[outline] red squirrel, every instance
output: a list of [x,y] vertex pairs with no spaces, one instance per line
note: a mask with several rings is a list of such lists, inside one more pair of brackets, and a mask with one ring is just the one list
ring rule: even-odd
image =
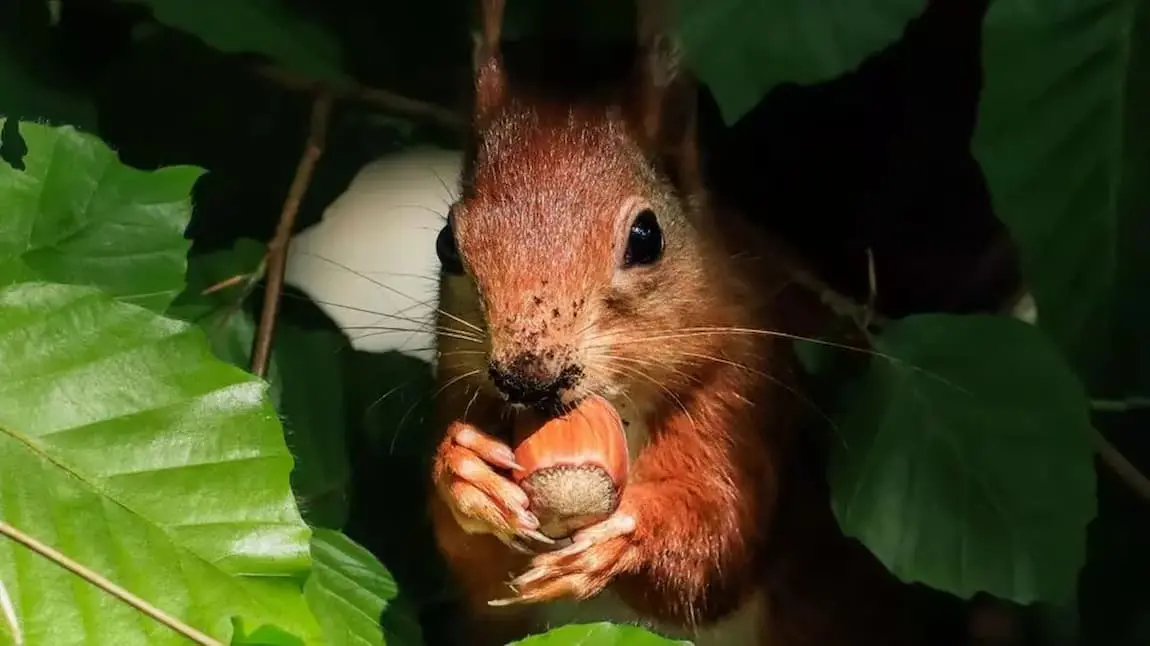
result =
[[[469,618],[466,644],[495,646],[569,621],[626,620],[701,646],[832,646],[923,643],[912,632],[902,587],[863,547],[842,537],[831,512],[822,474],[806,460],[799,429],[812,407],[802,396],[792,341],[771,331],[811,335],[825,316],[815,297],[792,281],[785,255],[764,233],[718,207],[701,184],[693,114],[696,87],[679,61],[679,49],[665,31],[666,11],[656,2],[638,1],[638,45],[633,74],[614,91],[572,101],[517,85],[504,69],[499,42],[504,0],[481,0],[482,32],[476,43],[473,139],[460,194],[436,243],[442,266],[439,298],[436,418],[443,435],[433,460],[430,510],[437,543],[464,594]],[[592,393],[608,399],[624,418],[632,465],[618,508],[610,518],[576,533],[566,547],[548,546],[523,492],[507,475],[518,466],[505,437],[515,410],[562,411]]]

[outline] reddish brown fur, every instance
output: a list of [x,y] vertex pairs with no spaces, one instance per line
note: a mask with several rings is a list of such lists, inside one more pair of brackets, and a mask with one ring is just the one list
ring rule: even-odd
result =
[[[472,324],[483,331],[482,343],[448,335],[440,338],[440,428],[462,421],[496,437],[506,432],[507,412],[486,375],[487,361],[527,350],[548,358],[554,369],[573,363],[583,370],[575,395],[593,392],[637,405],[651,439],[635,459],[623,503],[638,519],[634,533],[592,552],[582,563],[607,572],[605,583],[641,614],[676,625],[705,625],[732,612],[756,590],[768,590],[771,627],[758,646],[893,644],[901,629],[896,615],[886,615],[888,595],[899,593],[873,559],[838,535],[819,486],[808,486],[790,470],[795,430],[808,405],[796,394],[795,361],[788,340],[765,334],[684,334],[660,343],[649,339],[693,328],[734,328],[808,333],[821,316],[778,264],[779,251],[735,217],[715,215],[702,193],[680,194],[692,177],[680,177],[679,191],[651,165],[652,147],[675,151],[676,141],[639,145],[652,120],[626,105],[570,105],[506,96],[504,80],[479,79],[476,161],[462,198],[453,208],[453,226],[466,277],[443,277],[439,326],[465,332]],[[507,581],[527,568],[530,560],[488,534],[465,533],[447,503],[462,491],[474,497],[478,490],[450,489],[452,466],[473,458],[446,437],[435,462],[432,514],[440,547],[458,577],[479,627],[469,644],[500,644],[536,628],[528,607],[488,608],[487,600],[508,596]],[[657,213],[667,242],[663,260],[653,266],[619,270],[627,226],[642,205]],[[678,173],[694,172],[693,148],[676,159]],[[780,492],[788,495],[788,520],[779,521]],[[498,97],[483,96],[483,84],[499,88]],[[480,61],[481,78],[498,65]]]

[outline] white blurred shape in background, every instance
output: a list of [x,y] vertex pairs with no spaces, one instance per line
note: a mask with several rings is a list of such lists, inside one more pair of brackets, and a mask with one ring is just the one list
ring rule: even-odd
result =
[[428,327],[434,324],[439,266],[434,241],[445,222],[448,207],[456,198],[462,156],[459,151],[423,147],[406,150],[368,164],[354,178],[345,192],[328,206],[320,222],[296,235],[290,247],[285,281],[306,293],[347,335],[356,349],[371,352],[398,351],[434,363],[434,336]]

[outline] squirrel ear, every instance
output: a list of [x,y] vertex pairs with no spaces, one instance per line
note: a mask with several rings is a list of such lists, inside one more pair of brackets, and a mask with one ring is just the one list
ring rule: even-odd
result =
[[481,31],[475,37],[473,56],[475,95],[475,118],[481,123],[487,119],[494,109],[504,101],[507,85],[500,49],[500,36],[506,0],[480,0]]
[[697,99],[697,82],[683,66],[681,44],[671,31],[669,0],[636,0],[637,12],[638,59],[634,101],[639,134],[646,149],[663,164],[664,169],[681,188],[691,190],[700,188],[698,151],[696,139]]

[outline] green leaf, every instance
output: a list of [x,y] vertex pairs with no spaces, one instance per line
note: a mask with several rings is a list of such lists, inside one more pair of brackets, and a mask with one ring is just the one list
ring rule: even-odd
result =
[[191,215],[190,190],[203,171],[186,165],[145,172],[123,165],[104,143],[69,126],[55,128],[24,122],[19,128],[28,148],[23,172],[0,161],[0,286],[34,280],[96,286],[121,299],[161,312],[183,288],[188,243],[182,236]]
[[1018,246],[1024,277],[1037,302],[1038,324],[1050,332],[1064,350],[1075,345],[1093,311],[1103,302],[1114,280],[1117,187],[1123,138],[1123,106],[1134,0],[1000,0],[992,3],[985,21],[982,53],[985,78],[972,148],[986,176],[995,210],[1010,230]]
[[833,456],[830,472],[835,512],[845,532],[860,539],[901,579],[925,583],[967,598],[980,590],[1023,603],[1038,601],[1064,602],[1072,596],[1085,553],[1085,530],[1097,510],[1088,400],[1079,381],[1040,329],[1007,317],[924,315],[896,321],[876,341],[876,348],[894,359],[874,358],[864,379],[853,389],[850,406],[838,422],[843,441]]
[[[255,323],[244,304],[263,274],[261,264],[267,246],[252,239],[238,239],[231,248],[192,256],[188,260],[186,288],[173,302],[168,311],[169,315],[198,324],[205,332],[217,357],[245,370],[249,368],[252,343],[255,333]],[[226,281],[234,281],[208,294],[203,293],[210,288],[217,287]]]
[[854,69],[866,58],[900,37],[907,23],[925,9],[925,0],[832,0],[828,2],[812,2],[808,0],[678,0],[678,27],[687,60],[694,71],[711,89],[727,122],[733,123],[746,113],[772,88],[785,82],[814,83],[829,79]]
[[232,622],[234,630],[231,646],[307,646],[301,639],[277,627],[263,624],[249,634],[245,629],[242,618],[234,617]]
[[582,646],[690,646],[690,642],[672,640],[659,636],[639,627],[602,622],[587,624],[573,624],[553,629],[546,633],[515,642],[508,646],[569,646],[575,644]]
[[283,0],[181,0],[130,0],[149,5],[160,22],[195,35],[211,46],[226,53],[259,53],[307,77],[344,85],[350,79],[342,70],[339,44],[307,17],[301,16]]
[[[291,481],[306,519],[311,525],[340,529],[347,521],[350,474],[345,440],[345,407],[342,370],[343,352],[351,352],[347,339],[336,330],[305,330],[287,322],[281,311],[267,374],[271,387],[271,397],[284,422],[288,445],[296,459]],[[247,301],[262,274],[261,264],[266,248],[261,242],[241,238],[229,249],[193,256],[189,262],[188,287],[176,300],[170,310],[172,315],[198,324],[205,330],[218,357],[248,371],[256,327]],[[230,280],[231,284],[206,295],[203,290]]]
[[312,537],[311,548],[314,569],[305,586],[305,594],[309,604],[323,628],[325,638],[330,646],[363,645],[415,646],[422,643],[421,627],[410,614],[396,607],[398,588],[390,573],[366,550],[341,533],[325,529],[317,529]]
[[[194,327],[115,300],[94,288],[26,282],[0,291],[0,517],[169,612],[225,642],[232,631],[230,617],[241,616],[248,625],[276,624],[308,641],[319,631],[305,604],[300,586],[309,566],[308,529],[300,517],[288,484],[292,461],[262,382],[213,358],[202,333]],[[42,558],[10,542],[0,541],[0,575],[16,604],[29,644],[185,644],[183,638]]]
[[285,323],[277,326],[272,369],[269,374],[277,407],[284,419],[287,442],[297,462],[292,475],[293,490],[297,493],[304,516],[311,525],[336,529],[342,528],[347,520],[351,476],[345,439],[346,427],[343,369],[343,352],[351,352],[347,339],[337,331],[327,330],[308,331]]

